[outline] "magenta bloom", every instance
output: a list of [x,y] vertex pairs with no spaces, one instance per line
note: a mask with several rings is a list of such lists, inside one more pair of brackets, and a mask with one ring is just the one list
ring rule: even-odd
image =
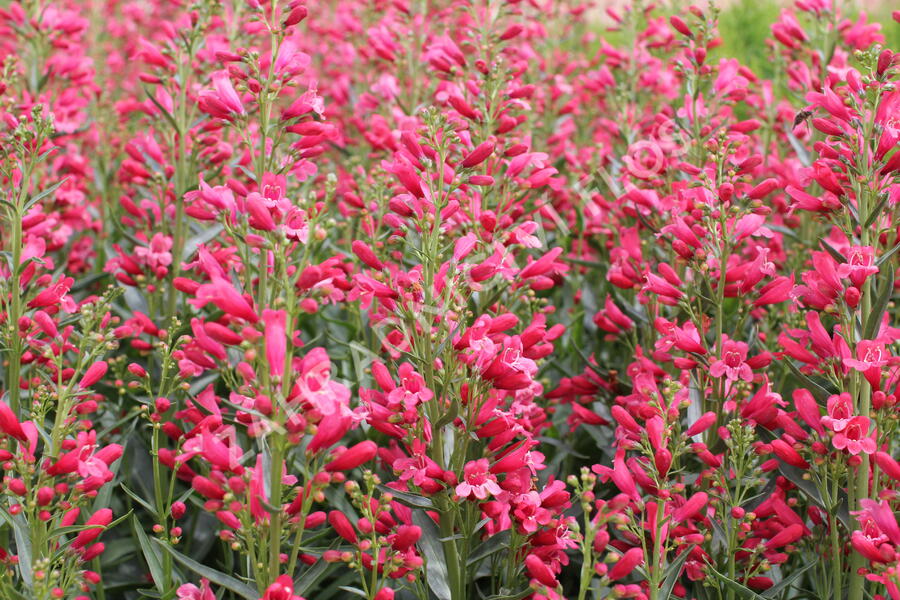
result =
[[835,448],[839,450],[846,450],[851,454],[856,455],[862,452],[869,454],[873,454],[876,450],[876,444],[874,439],[869,435],[870,421],[868,417],[861,416],[857,416],[850,419],[843,431],[836,433],[832,441]]
[[178,600],[215,600],[215,595],[211,589],[207,579],[201,579],[201,583],[200,587],[190,583],[181,585],[176,592],[176,596]]
[[870,246],[852,246],[848,250],[847,262],[839,264],[837,268],[837,274],[842,278],[849,278],[855,287],[861,287],[868,277],[880,271],[874,264],[875,254],[875,249]]
[[464,478],[462,482],[458,484],[455,490],[457,495],[461,498],[470,498],[473,496],[480,500],[484,500],[490,495],[498,495],[502,491],[497,482],[496,477],[489,472],[489,463],[487,459],[480,459],[466,463],[464,469]]
[[828,398],[827,405],[827,416],[821,417],[821,423],[836,433],[845,429],[853,415],[853,405],[851,396],[847,393],[843,393],[839,395],[833,395]]
[[202,111],[214,117],[226,120],[231,120],[237,115],[244,115],[245,111],[239,95],[235,89],[227,72],[216,72],[212,76],[213,89],[208,89],[201,92],[198,103]]
[[709,371],[712,376],[717,378],[724,376],[730,381],[744,380],[745,381],[751,381],[753,376],[751,368],[746,362],[748,347],[746,343],[730,340],[726,340],[723,344],[721,359],[714,361],[710,366]]
[[262,319],[265,325],[266,358],[270,368],[272,375],[280,377],[284,373],[286,349],[287,342],[286,337],[286,321],[287,315],[285,311],[267,309],[263,311]]
[[856,353],[858,358],[844,358],[843,362],[848,366],[861,372],[864,372],[872,368],[879,368],[887,364],[888,355],[886,352],[884,344],[873,340],[862,340],[858,343]]

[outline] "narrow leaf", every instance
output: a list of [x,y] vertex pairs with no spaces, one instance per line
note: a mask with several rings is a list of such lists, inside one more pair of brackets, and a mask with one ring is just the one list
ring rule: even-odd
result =
[[737,581],[735,581],[718,572],[709,564],[707,564],[707,570],[719,580],[725,587],[735,592],[738,597],[747,600],[766,600],[766,599]]
[[166,593],[163,587],[164,583],[164,574],[161,557],[159,553],[159,549],[153,546],[136,517],[132,518],[132,527],[137,538],[154,583],[157,590],[162,594]]
[[467,564],[470,566],[499,551],[508,548],[510,539],[510,530],[505,530],[492,536],[473,550],[469,556]]
[[185,244],[182,254],[183,260],[188,260],[194,253],[197,249],[199,245],[204,244],[212,240],[220,234],[223,229],[222,224],[217,224],[204,230],[189,239]]
[[135,492],[130,489],[123,483],[119,486],[127,495],[137,502],[153,516],[157,519],[159,519],[159,515],[156,514],[156,509],[148,502],[143,499]]
[[791,360],[785,360],[784,362],[795,377],[801,380],[805,387],[809,388],[814,397],[821,403],[824,403],[833,393],[820,384],[801,372],[793,363]]
[[891,258],[900,248],[900,244],[897,244],[888,251],[883,254],[877,258],[875,262],[875,266],[879,266]]
[[877,218],[881,213],[890,195],[886,192],[881,195],[877,204],[872,208],[863,225],[864,228],[868,228],[874,223]]
[[683,566],[695,546],[691,545],[680,554],[667,566],[663,583],[660,589],[659,600],[669,600],[672,595],[674,587],[677,582]]
[[809,560],[806,564],[799,568],[770,588],[762,592],[761,595],[766,598],[774,598],[781,592],[786,590],[808,570],[818,563],[814,560]]
[[846,262],[846,258],[837,250],[827,242],[824,239],[820,240],[820,244],[831,256],[834,260],[840,264]]
[[878,290],[878,295],[872,307],[871,312],[867,315],[864,330],[864,339],[871,339],[876,333],[876,331],[882,320],[882,316],[885,312],[894,290],[894,270],[888,267],[886,276]]
[[32,555],[32,550],[30,534],[27,524],[23,515],[20,513],[12,516],[10,521],[13,527],[16,549],[19,560],[18,564],[22,579],[27,588],[31,589],[33,584]]
[[428,584],[438,600],[451,600],[452,596],[448,580],[448,574],[442,545],[439,541],[440,534],[434,521],[423,511],[415,510],[412,514],[413,523],[422,529],[422,534],[417,544],[420,551],[426,559],[425,570]]
[[306,596],[311,589],[324,577],[334,564],[323,560],[319,560],[301,574],[294,579],[294,593],[300,596]]
[[492,595],[485,598],[485,600],[520,600],[529,596],[534,593],[534,590],[529,587],[514,593],[504,594],[504,593]]
[[195,573],[219,586],[223,587],[248,600],[258,600],[259,596],[258,592],[248,585],[231,576],[201,564],[177,551],[168,544],[154,538],[154,541],[167,552],[172,555],[175,560]]
[[23,212],[27,212],[32,206],[44,198],[55,192],[66,181],[68,177],[64,177],[62,180],[40,192],[27,201],[23,208]]
[[432,510],[436,509],[431,499],[427,497],[416,494],[396,490],[383,485],[378,485],[378,489],[384,493],[388,493],[392,495],[396,501],[413,508],[418,508]]

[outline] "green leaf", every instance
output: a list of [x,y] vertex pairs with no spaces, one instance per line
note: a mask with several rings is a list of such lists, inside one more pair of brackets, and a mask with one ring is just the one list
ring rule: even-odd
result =
[[828,513],[834,512],[838,518],[848,530],[853,530],[853,524],[849,513],[848,500],[845,493],[839,491],[839,503],[837,507],[832,507],[825,504],[822,499],[818,489],[812,482],[803,478],[803,471],[779,460],[779,471],[789,480],[794,484],[817,505]]
[[742,598],[746,600],[767,600],[742,584],[731,579],[715,570],[711,564],[707,564],[707,570],[727,588],[735,592],[739,598]]
[[795,377],[801,380],[802,384],[808,388],[813,395],[819,402],[824,403],[833,393],[820,384],[801,372],[793,363],[791,360],[785,360],[784,362]]
[[309,591],[319,582],[334,565],[334,563],[330,563],[324,560],[318,560],[310,567],[304,571],[294,579],[294,591],[296,595],[307,597]]
[[223,587],[248,600],[258,600],[259,594],[255,589],[235,578],[216,570],[201,564],[177,551],[168,544],[154,538],[154,541],[167,552],[178,562],[195,573],[217,585]]
[[159,519],[159,515],[156,514],[156,509],[148,502],[139,496],[137,492],[133,491],[126,485],[123,483],[118,486],[123,489],[121,490],[130,496],[132,500],[133,500],[145,508],[154,518]]
[[822,248],[826,250],[836,262],[840,264],[846,262],[846,258],[837,250],[827,242],[823,239],[819,241]]
[[[808,151],[800,141],[793,134],[787,125],[785,128],[785,133],[789,142],[801,163],[802,164],[807,167],[811,166],[812,160]],[[827,61],[823,64],[829,64]]]
[[869,228],[879,216],[889,197],[889,193],[885,192],[881,196],[875,206],[872,208],[863,225],[864,228]]
[[165,593],[164,584],[165,578],[162,563],[162,558],[159,552],[159,549],[153,546],[136,517],[132,518],[132,528],[137,538],[157,590],[162,594]]
[[451,400],[450,409],[440,417],[436,422],[434,426],[436,428],[440,428],[453,422],[459,414],[459,404],[458,400]]
[[26,202],[23,208],[23,212],[27,212],[31,207],[42,199],[53,193],[66,181],[68,177],[65,177],[55,184],[33,196],[31,199]]
[[492,595],[485,598],[484,600],[520,600],[527,597],[535,591],[529,587],[514,593],[503,594],[505,593]]
[[894,290],[894,269],[888,268],[886,273],[886,277],[879,288],[877,297],[872,307],[871,312],[867,315],[863,335],[864,339],[870,339],[875,335],[877,327],[880,325],[884,313],[890,300]]
[[19,560],[19,570],[23,581],[27,588],[31,589],[33,584],[32,555],[32,550],[30,534],[27,523],[23,515],[20,513],[10,517],[10,521],[13,527],[16,549]]
[[418,508],[430,510],[436,510],[436,507],[430,498],[416,494],[396,490],[383,485],[377,485],[378,489],[384,493],[388,493],[393,495],[394,499],[404,505],[414,508]]
[[473,550],[469,556],[466,566],[471,566],[476,563],[501,550],[508,548],[511,535],[510,530],[505,530],[492,536],[485,541]]
[[182,252],[182,257],[186,262],[194,253],[200,244],[205,244],[218,236],[222,232],[223,228],[222,224],[218,224],[205,229],[196,235],[187,240],[187,241]]
[[25,595],[16,590],[13,586],[6,584],[0,584],[0,596],[6,600],[27,600]]
[[675,558],[666,568],[665,577],[658,598],[661,600],[670,600],[674,587],[677,582],[683,566],[689,556],[695,545],[691,545]]
[[437,525],[425,512],[418,510],[412,512],[412,522],[422,529],[422,534],[417,544],[426,561],[425,570],[428,585],[438,600],[451,600],[452,596],[449,584],[447,568],[442,545],[439,541],[440,535]]
[[900,244],[898,244],[877,258],[875,262],[875,266],[879,266],[891,258],[900,248]]
[[808,570],[818,563],[814,560],[810,560],[807,564],[799,568],[770,588],[761,593],[761,596],[768,598],[774,598],[781,592],[786,590]]
[[143,89],[148,98],[155,106],[176,131],[180,133],[180,128],[172,115],[159,103],[154,94],[153,95],[147,87],[142,86]]
[[339,589],[340,589],[354,595],[359,596],[363,598],[368,598],[368,594],[366,592],[359,588],[351,586],[340,586]]

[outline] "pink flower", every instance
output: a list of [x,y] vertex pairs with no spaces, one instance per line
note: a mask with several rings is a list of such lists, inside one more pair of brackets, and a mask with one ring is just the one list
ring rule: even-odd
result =
[[10,407],[4,402],[0,401],[0,431],[21,441],[25,441],[27,439],[23,428]]
[[277,578],[275,582],[268,587],[260,600],[303,600],[303,598],[293,593],[293,582],[290,576],[286,575],[282,575]]
[[135,248],[135,255],[151,268],[156,270],[162,267],[168,267],[172,262],[173,257],[169,251],[172,247],[173,243],[171,237],[159,233],[155,233],[148,246],[139,246]]
[[211,589],[207,579],[201,579],[201,583],[200,588],[193,584],[184,584],[179,587],[176,592],[176,596],[177,600],[215,600],[215,595]]
[[835,448],[839,450],[846,450],[851,454],[856,455],[862,452],[869,454],[873,454],[876,450],[876,444],[874,439],[869,435],[870,421],[868,417],[860,416],[856,416],[849,420],[846,427],[841,431],[836,433],[832,441]]
[[405,482],[411,480],[413,484],[420,487],[429,485],[432,478],[439,477],[442,473],[438,465],[424,454],[426,449],[425,444],[416,439],[413,443],[412,457],[398,457],[392,462],[392,467],[399,477],[399,480]]
[[284,216],[282,225],[282,229],[286,237],[296,240],[304,244],[308,242],[309,230],[307,214],[305,210],[295,207],[291,207]]
[[536,491],[532,490],[525,494],[519,495],[515,500],[514,504],[515,508],[513,512],[519,525],[520,531],[528,534],[536,532],[540,526],[548,524],[552,516],[551,512],[542,506],[542,502],[540,494]]
[[889,355],[886,352],[884,344],[880,342],[872,340],[861,340],[857,345],[856,351],[857,359],[844,358],[844,364],[860,372],[865,372],[873,368],[879,368],[887,364]]
[[108,369],[108,364],[104,361],[98,361],[90,366],[85,372],[78,384],[81,389],[87,389],[99,381],[106,373]]
[[853,415],[853,402],[849,393],[841,393],[843,394],[830,396],[827,401],[827,415],[821,418],[821,423],[833,431],[838,432],[843,431],[846,427]]
[[245,206],[248,216],[248,222],[250,226],[259,231],[274,231],[276,228],[276,224],[269,207],[266,206],[266,202],[263,196],[256,192],[251,192],[245,200]]
[[623,578],[630,574],[637,566],[643,563],[644,559],[644,553],[641,548],[636,547],[630,549],[624,553],[610,570],[608,575],[609,579],[614,580]]
[[744,380],[745,381],[751,381],[753,377],[752,371],[750,367],[746,362],[748,347],[746,343],[729,340],[725,340],[722,347],[721,358],[712,362],[709,368],[709,373],[714,377],[721,377],[724,375],[730,381]]
[[255,324],[259,319],[248,301],[234,287],[231,283],[220,277],[214,277],[211,283],[201,285],[197,290],[195,299],[188,300],[190,303],[199,308],[211,302],[218,308],[231,316],[243,319]]
[[469,461],[464,468],[464,479],[455,489],[456,494],[461,498],[467,499],[473,496],[479,500],[484,500],[490,495],[498,495],[502,491],[497,482],[496,477],[489,472],[489,463],[487,459],[479,459],[474,461]]
[[365,440],[345,450],[329,463],[325,465],[325,470],[333,472],[350,470],[374,458],[377,452],[377,445],[372,440]]
[[530,577],[536,580],[541,584],[553,589],[559,585],[553,572],[545,560],[535,554],[529,554],[524,561],[525,567]]
[[60,276],[56,283],[51,283],[36,295],[27,305],[31,308],[42,308],[54,305],[64,300],[74,282],[73,278]]
[[871,519],[877,527],[880,532],[888,537],[893,544],[900,545],[900,526],[898,526],[894,512],[886,499],[879,503],[870,499],[860,499],[860,505],[863,510],[855,513],[858,516]]
[[112,520],[113,513],[111,509],[105,508],[99,510],[88,519],[85,524],[86,528],[79,533],[71,544],[72,548],[79,549],[98,538],[105,528]]
[[212,74],[213,89],[201,91],[198,103],[201,109],[211,116],[231,121],[237,115],[241,115],[245,113],[240,97],[235,89],[227,72],[222,71]]
[[287,315],[284,310],[275,310],[267,309],[263,311],[262,319],[265,325],[265,333],[266,357],[272,376],[281,377],[284,373],[286,349],[286,319]]
[[875,249],[870,246],[852,246],[847,251],[847,262],[840,263],[837,268],[837,274],[842,278],[849,278],[855,287],[859,288],[869,276],[879,272],[879,268],[874,265]]

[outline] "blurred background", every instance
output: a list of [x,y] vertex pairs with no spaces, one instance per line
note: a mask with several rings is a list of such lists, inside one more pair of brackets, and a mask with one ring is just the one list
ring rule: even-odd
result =
[[[750,67],[760,76],[772,78],[775,68],[766,49],[765,40],[772,37],[771,26],[777,19],[781,11],[794,6],[794,0],[713,0],[714,4],[720,9],[719,28],[723,43],[718,56],[738,58],[741,63]],[[855,22],[864,13],[868,21],[880,23],[888,47],[900,52],[900,24],[893,20],[891,15],[893,11],[900,11],[900,0],[837,0],[842,13]],[[677,14],[693,3],[705,9],[708,0],[657,0],[655,4],[664,6],[663,12]],[[609,19],[604,13],[604,7],[619,7],[627,3],[622,0],[609,0],[598,4],[598,21],[609,23]],[[644,6],[654,0],[644,0]],[[605,36],[610,37],[608,31]]]

